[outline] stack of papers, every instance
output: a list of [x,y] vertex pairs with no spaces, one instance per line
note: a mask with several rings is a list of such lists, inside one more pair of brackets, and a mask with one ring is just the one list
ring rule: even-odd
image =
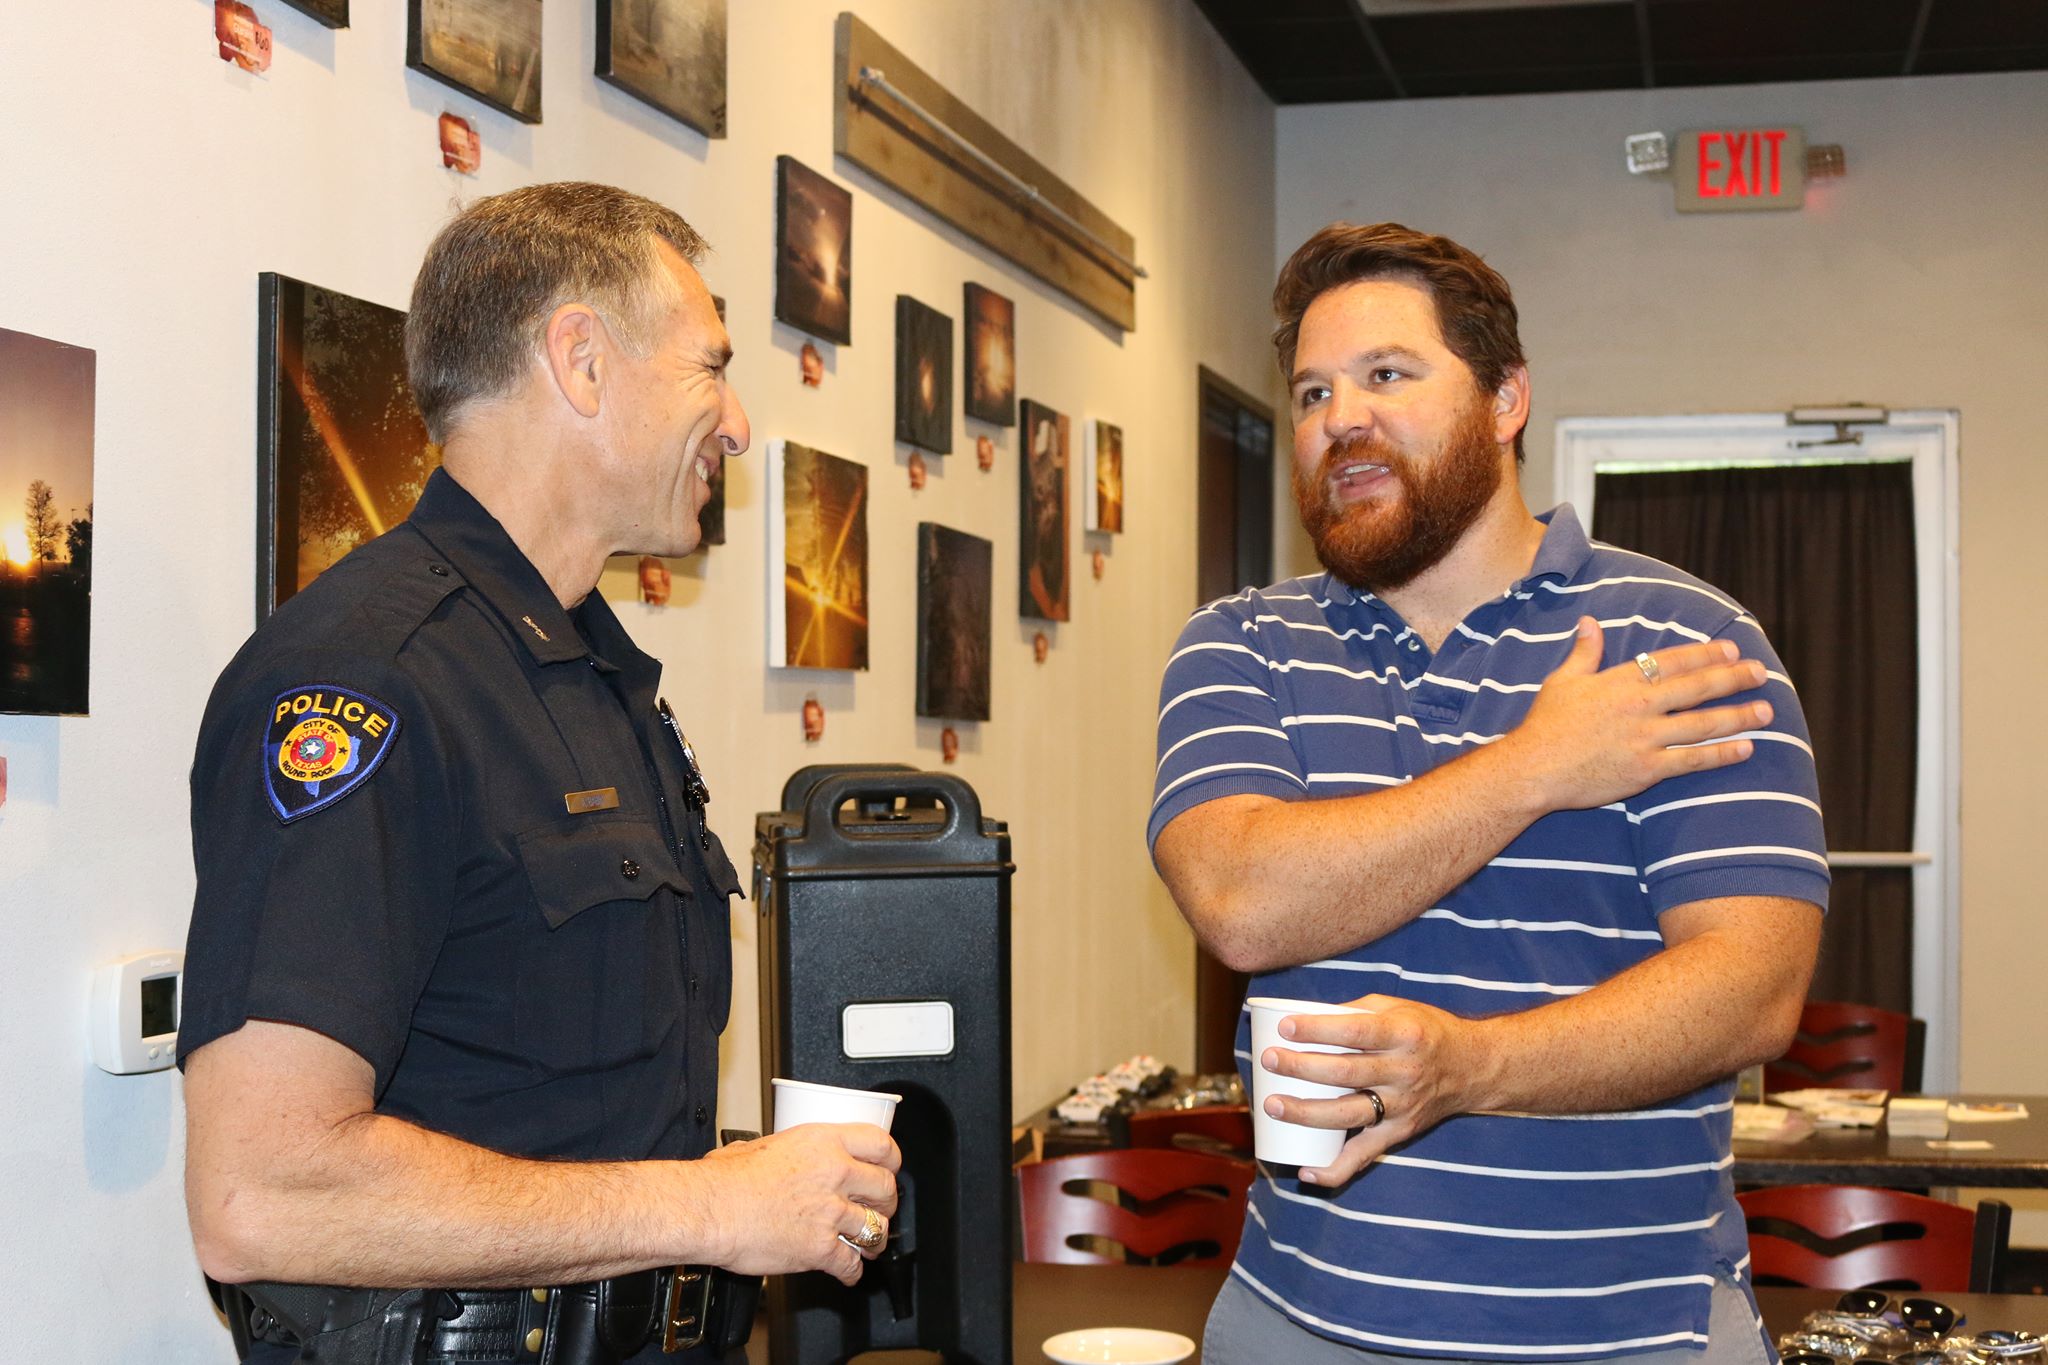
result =
[[1771,1104],[1738,1102],[1733,1107],[1733,1138],[1742,1140],[1787,1143],[1801,1140],[1811,1135],[1815,1128],[1814,1121],[1801,1112]]
[[2027,1106],[2021,1102],[1969,1102],[1951,1101],[1947,1108],[1947,1117],[1951,1123],[1991,1122],[2020,1120],[2029,1117]]
[[1885,1106],[1889,1092],[1884,1090],[1811,1088],[1771,1094],[1768,1099],[1807,1114],[1821,1127],[1874,1127],[1885,1117]]
[[1890,1102],[1887,1126],[1889,1133],[1895,1136],[1912,1136],[1932,1138],[1945,1138],[1948,1130],[1948,1102],[1940,1097],[1922,1097],[1900,1096]]

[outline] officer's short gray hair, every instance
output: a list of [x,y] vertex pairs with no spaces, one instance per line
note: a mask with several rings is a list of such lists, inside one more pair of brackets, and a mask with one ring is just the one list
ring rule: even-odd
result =
[[445,226],[430,245],[414,286],[404,337],[409,379],[431,440],[442,443],[466,406],[505,395],[515,387],[538,353],[547,319],[565,303],[586,302],[638,356],[650,350],[657,329],[678,300],[673,276],[661,266],[655,243],[665,241],[694,266],[709,249],[703,239],[677,212],[619,188],[584,182],[560,182],[526,187],[478,200]]

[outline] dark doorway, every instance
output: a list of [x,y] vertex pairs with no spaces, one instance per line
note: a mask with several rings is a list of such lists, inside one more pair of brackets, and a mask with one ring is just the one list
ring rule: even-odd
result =
[[1274,419],[1271,409],[1203,366],[1199,372],[1198,522],[1196,604],[1232,594],[1247,586],[1264,586],[1272,579],[1272,544]]
[[[1272,581],[1275,422],[1272,409],[1203,366],[1199,370],[1197,567],[1193,603],[1197,605]],[[1196,1071],[1205,1074],[1233,1071],[1236,1030],[1248,980],[1198,948],[1196,983]]]
[[[1912,844],[1916,780],[1918,680],[1915,531],[1911,463],[1900,460],[1603,472],[1596,477],[1593,536],[1663,559],[1712,583],[1750,609],[1776,647],[1799,692],[1812,736],[1830,849],[1901,850]],[[1876,1005],[1900,1013],[1912,1013],[1913,906],[1910,868],[1835,868],[1822,954],[1811,997]]]

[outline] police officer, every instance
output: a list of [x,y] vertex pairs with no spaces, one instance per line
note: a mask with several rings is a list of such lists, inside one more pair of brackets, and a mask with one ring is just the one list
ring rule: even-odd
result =
[[414,396],[444,457],[409,520],[324,572],[258,629],[221,676],[204,715],[192,778],[196,887],[180,1044],[188,1114],[187,1205],[201,1266],[218,1281],[254,1285],[250,1359],[289,1361],[320,1331],[319,1360],[702,1359],[704,1266],[747,1276],[821,1269],[850,1284],[884,1241],[900,1153],[874,1127],[821,1125],[715,1147],[716,1046],[731,996],[727,905],[739,882],[704,813],[709,793],[658,686],[660,665],[635,647],[593,586],[611,553],[690,554],[719,463],[746,449],[749,424],[726,375],[732,347],[694,264],[705,244],[673,211],[608,186],[553,183],[480,200],[438,234],[416,281],[405,341]]

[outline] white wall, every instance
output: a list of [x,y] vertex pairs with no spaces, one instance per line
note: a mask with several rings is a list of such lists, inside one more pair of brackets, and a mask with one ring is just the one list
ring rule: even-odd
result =
[[[1962,791],[1961,1081],[1966,1090],[2048,1094],[2048,1051],[2037,1044],[2041,898],[2035,860],[2038,774],[2048,765],[2048,739],[2014,711],[2013,691],[2048,668],[2039,592],[2048,579],[2048,540],[2038,529],[2048,490],[2037,399],[2048,345],[2048,73],[1298,108],[1280,111],[1276,260],[1328,220],[1394,220],[1450,235],[1482,253],[1515,287],[1535,384],[1524,485],[1536,507],[1551,502],[1553,425],[1560,416],[1767,411],[1854,399],[1895,408],[1953,408],[1961,411]],[[1814,186],[1803,212],[1679,216],[1668,183],[1625,174],[1621,140],[1631,132],[1759,123],[1799,124],[1810,142],[1844,146],[1848,177]],[[2048,1244],[2048,1211],[2022,1219],[2026,1241]],[[1296,561],[1311,562],[1296,533]]]
[[[1079,1076],[1140,1049],[1191,1060],[1192,943],[1145,862],[1156,671],[1192,597],[1195,366],[1205,362],[1245,386],[1264,388],[1263,302],[1272,257],[1273,110],[1193,7],[1176,0],[865,0],[862,18],[1134,233],[1152,278],[1138,287],[1138,331],[1122,338],[831,156],[832,5],[819,0],[734,0],[729,140],[711,143],[592,79],[593,16],[587,0],[546,5],[545,124],[527,128],[403,67],[402,4],[357,0],[355,27],[333,34],[272,0],[254,2],[277,36],[274,67],[259,80],[214,59],[206,0],[110,0],[105,5],[14,7],[0,54],[0,324],[97,350],[96,587],[91,718],[0,718],[12,789],[0,818],[0,1083],[12,1101],[0,1134],[0,1271],[20,1304],[7,1346],[20,1359],[198,1361],[227,1356],[189,1254],[180,1191],[183,1115],[175,1076],[107,1077],[85,1061],[84,992],[90,966],[123,953],[182,942],[191,898],[185,772],[207,688],[252,624],[256,275],[268,269],[402,307],[423,244],[457,201],[534,180],[611,180],[674,204],[714,242],[706,278],[726,298],[757,447],[732,474],[729,543],[677,584],[677,609],[625,608],[628,627],[658,656],[715,788],[714,825],[740,860],[787,773],[804,762],[891,759],[938,764],[938,726],[913,717],[914,521],[936,519],[996,540],[995,720],[963,729],[959,769],[1015,837],[1016,1108],[1027,1112]],[[1095,583],[1076,515],[1074,615],[1041,669],[1015,616],[1017,451],[1006,438],[993,475],[976,470],[966,423],[924,493],[912,498],[892,436],[893,295],[906,291],[958,318],[961,281],[971,277],[1017,299],[1020,393],[1080,418],[1103,415],[1126,428],[1129,527]],[[847,680],[787,680],[763,668],[762,446],[787,435],[872,464],[873,672]],[[855,188],[855,343],[834,353],[822,391],[799,387],[793,334],[771,323],[773,156],[787,151]],[[726,1044],[725,1119],[757,1116],[751,906],[736,915],[739,991]],[[476,119],[486,144],[482,176],[459,180],[438,166],[434,119],[445,108]],[[832,708],[825,742],[803,746],[797,708],[812,689]]]

